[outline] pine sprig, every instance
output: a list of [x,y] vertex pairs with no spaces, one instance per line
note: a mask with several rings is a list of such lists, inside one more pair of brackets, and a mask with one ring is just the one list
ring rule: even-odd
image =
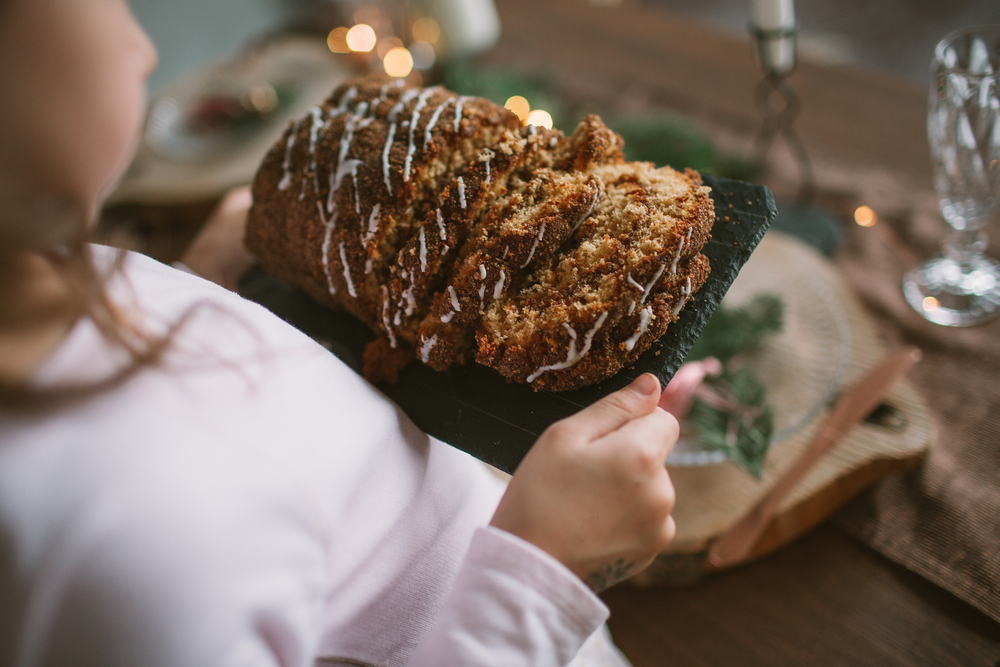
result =
[[767,390],[751,369],[739,364],[739,356],[756,348],[766,335],[780,331],[783,323],[783,304],[778,296],[767,294],[757,296],[746,306],[739,308],[719,307],[692,349],[688,361],[714,357],[723,362],[723,374],[707,381],[700,396],[695,400],[687,419],[698,431],[700,441],[710,449],[723,451],[731,461],[759,479],[763,471],[763,465],[773,431],[774,411],[767,401]]

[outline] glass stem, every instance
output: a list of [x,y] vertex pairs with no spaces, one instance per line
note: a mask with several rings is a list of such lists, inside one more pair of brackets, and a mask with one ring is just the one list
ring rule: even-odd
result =
[[946,238],[943,247],[943,254],[960,265],[965,269],[970,269],[973,258],[983,253],[987,243],[987,234],[980,229],[974,229],[960,230],[952,229]]

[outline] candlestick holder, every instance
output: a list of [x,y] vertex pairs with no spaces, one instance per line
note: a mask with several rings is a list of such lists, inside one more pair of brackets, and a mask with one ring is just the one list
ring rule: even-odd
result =
[[754,141],[754,157],[762,166],[779,136],[784,140],[792,152],[799,174],[799,187],[793,200],[779,206],[779,214],[773,226],[797,236],[830,255],[840,243],[840,231],[835,219],[827,212],[813,206],[816,193],[815,175],[808,153],[793,124],[801,110],[801,100],[787,79],[796,67],[797,26],[773,29],[762,29],[751,23],[749,30],[754,39],[756,57],[765,77],[754,88],[754,102],[762,118],[762,123]]

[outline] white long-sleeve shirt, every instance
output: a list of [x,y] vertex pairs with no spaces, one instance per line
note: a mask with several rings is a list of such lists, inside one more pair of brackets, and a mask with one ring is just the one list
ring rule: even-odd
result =
[[[177,667],[352,665],[555,665],[569,662],[603,623],[608,613],[601,601],[561,564],[529,543],[487,525],[503,487],[478,461],[422,433],[397,407],[320,346],[262,308],[205,281],[132,253],[110,287],[116,303],[156,333],[188,314],[165,364],[143,370],[119,387],[45,416],[0,416],[0,664],[30,667],[43,665]],[[40,384],[100,378],[122,361],[89,321],[81,321],[37,375]],[[94,247],[99,263],[108,264],[112,251]]]

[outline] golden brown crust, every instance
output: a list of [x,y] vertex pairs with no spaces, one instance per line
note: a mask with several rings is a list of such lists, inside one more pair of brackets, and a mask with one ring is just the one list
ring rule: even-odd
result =
[[520,124],[512,114],[484,99],[460,97],[442,88],[415,89],[383,77],[368,77],[343,84],[325,103],[291,126],[267,155],[254,182],[254,204],[247,227],[247,244],[268,272],[301,287],[319,301],[351,311],[380,336],[365,352],[365,373],[371,380],[390,381],[414,357],[440,371],[474,358],[512,380],[551,390],[573,389],[605,379],[633,360],[663,333],[711,270],[700,250],[709,237],[713,219],[712,203],[697,174],[624,161],[621,138],[593,115],[585,118],[571,136]]

